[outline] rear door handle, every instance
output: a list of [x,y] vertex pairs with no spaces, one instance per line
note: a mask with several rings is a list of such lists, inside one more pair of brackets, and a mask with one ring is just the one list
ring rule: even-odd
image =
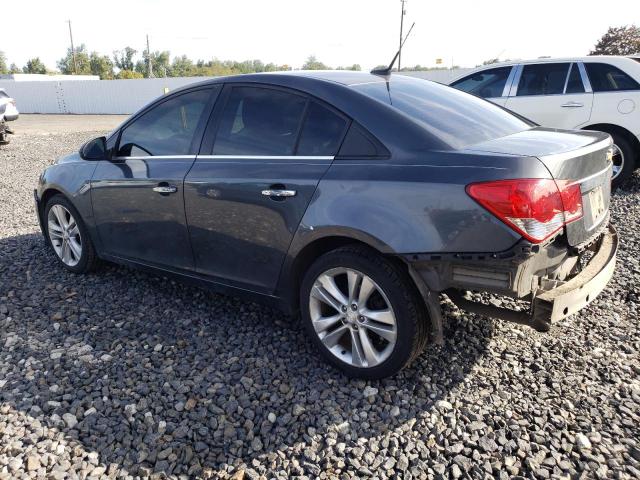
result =
[[161,184],[153,188],[153,191],[162,194],[169,194],[176,193],[177,191],[177,187],[173,185],[165,184]]
[[583,107],[584,105],[583,103],[575,102],[568,102],[566,103],[561,105],[561,107],[570,108],[576,108]]
[[296,195],[298,193],[294,190],[278,189],[266,189],[261,192],[263,196],[274,197],[292,197]]

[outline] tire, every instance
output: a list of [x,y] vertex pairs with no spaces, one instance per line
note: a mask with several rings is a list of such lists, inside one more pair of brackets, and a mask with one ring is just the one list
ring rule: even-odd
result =
[[[86,273],[94,270],[99,261],[89,234],[85,224],[75,207],[62,194],[56,194],[50,198],[44,208],[43,223],[45,231],[46,243],[51,249],[62,266],[73,273]],[[63,245],[66,241],[67,245],[66,254]],[[73,227],[74,223],[77,228]]]
[[616,133],[609,133],[612,137],[614,145],[614,175],[615,173],[616,162],[623,161],[622,168],[612,180],[612,188],[616,189],[626,182],[632,175],[636,165],[635,158],[635,153],[631,145],[626,138]]
[[[319,257],[306,272],[300,288],[301,315],[305,330],[326,361],[351,377],[366,379],[381,379],[395,374],[410,364],[422,351],[428,339],[428,317],[425,306],[409,276],[398,266],[371,249],[358,246],[348,246],[330,252]],[[354,302],[349,297],[349,284],[354,284]],[[359,347],[354,346],[354,336]],[[334,294],[326,297],[330,290]]]
[[9,134],[5,128],[4,124],[0,124],[0,145],[5,145],[10,143]]

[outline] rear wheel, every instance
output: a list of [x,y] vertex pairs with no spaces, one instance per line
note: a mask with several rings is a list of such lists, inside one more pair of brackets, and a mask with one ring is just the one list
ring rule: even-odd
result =
[[630,178],[635,168],[634,153],[631,145],[626,138],[615,133],[611,133],[614,145],[613,146],[613,164],[612,187],[617,188]]
[[94,269],[98,261],[90,236],[82,219],[73,205],[63,195],[55,195],[46,203],[44,214],[44,220],[47,242],[56,255],[60,263],[67,269],[75,273],[84,273]]
[[303,321],[308,334],[327,361],[352,377],[378,379],[393,375],[413,361],[423,349],[427,339],[427,320],[424,305],[407,274],[395,264],[374,252],[363,247],[344,247],[326,254],[319,258],[306,273],[301,287],[300,300]]

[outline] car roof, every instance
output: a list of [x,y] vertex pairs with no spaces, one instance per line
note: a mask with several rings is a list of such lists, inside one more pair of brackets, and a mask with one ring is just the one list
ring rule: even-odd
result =
[[546,57],[534,59],[522,60],[512,60],[484,65],[469,69],[447,82],[449,84],[475,73],[490,69],[502,67],[507,67],[524,64],[584,62],[586,63],[603,62],[618,66],[626,66],[635,71],[638,67],[637,56],[619,56],[595,55],[593,56],[571,57]]
[[626,61],[633,58],[635,56],[624,56],[602,55],[592,55],[594,56],[570,57],[542,57],[534,59],[522,59],[510,60],[502,62],[498,62],[477,67],[478,70],[486,68],[515,65],[519,64],[542,63],[574,62],[582,61],[583,62],[591,62],[600,61],[611,62]]
[[294,81],[297,79],[309,79],[335,83],[348,86],[366,83],[384,83],[386,79],[379,75],[375,75],[368,72],[336,70],[297,70],[295,71],[282,71],[245,74],[217,77],[208,81],[212,83],[262,82],[269,83],[277,83],[276,80],[289,79]]

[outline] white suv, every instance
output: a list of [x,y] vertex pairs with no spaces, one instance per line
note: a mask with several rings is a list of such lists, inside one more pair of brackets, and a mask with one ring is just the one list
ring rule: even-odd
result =
[[548,58],[529,61],[509,62],[487,65],[452,81],[450,86],[484,98],[515,112],[543,126],[564,129],[586,129],[607,132],[614,138],[614,186],[617,186],[631,175],[634,169],[640,166],[640,57],[592,56],[579,58],[553,59]]

